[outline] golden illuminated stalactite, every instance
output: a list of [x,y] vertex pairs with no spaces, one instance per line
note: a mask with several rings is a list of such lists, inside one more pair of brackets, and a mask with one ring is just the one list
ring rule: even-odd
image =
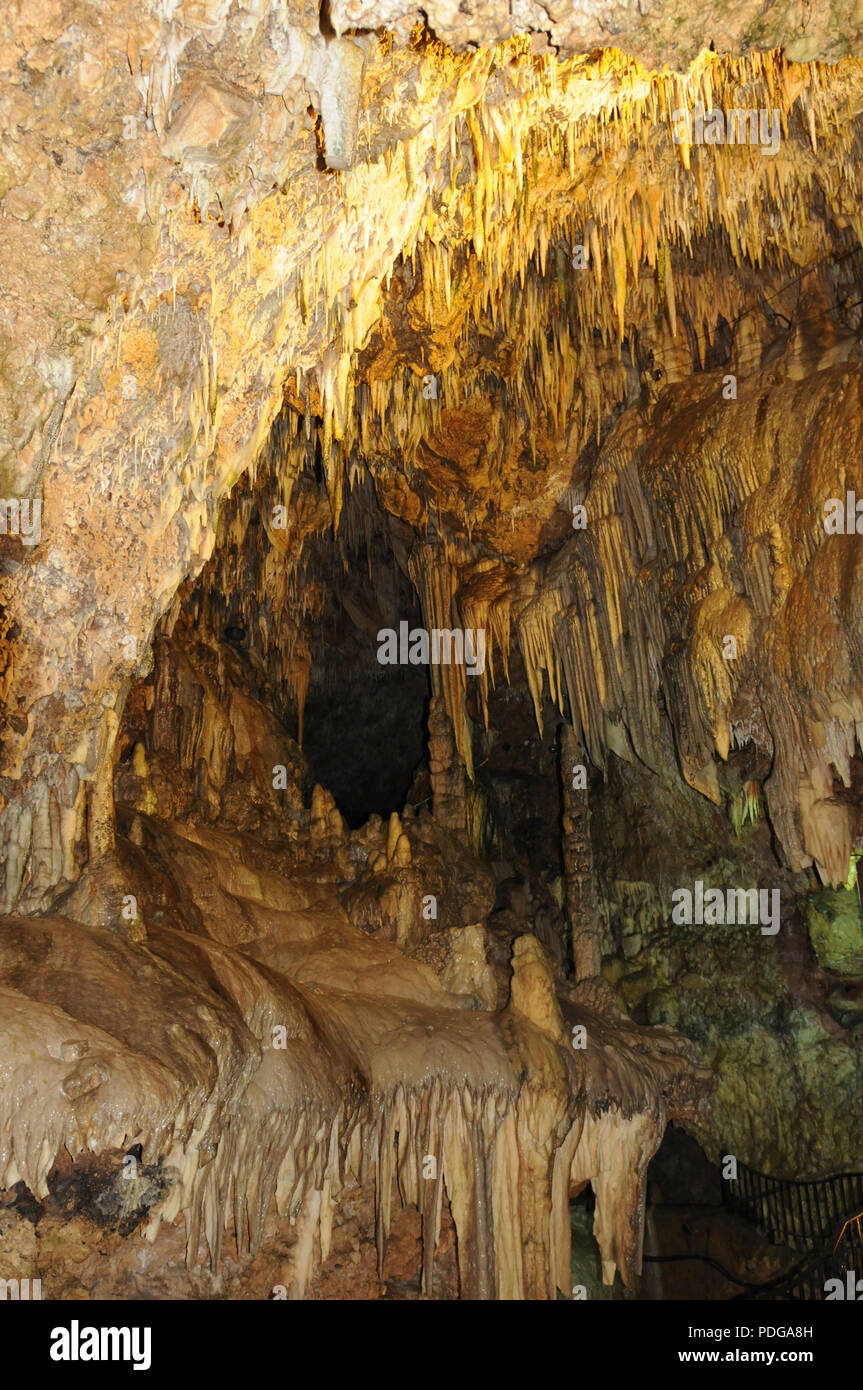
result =
[[[427,631],[450,632],[459,627],[454,602],[457,579],[456,570],[445,550],[439,552],[434,546],[426,545],[412,550],[409,563],[411,576],[417,589]],[[467,654],[465,649],[464,661],[444,660],[430,664],[432,688],[436,696],[442,697],[451,722],[459,755],[471,779],[473,775],[472,730],[466,707],[466,674]]]
[[[721,316],[732,322],[744,304],[735,280],[724,273],[727,253],[717,246],[715,261],[688,275],[686,260],[715,225],[732,234],[738,262],[741,241],[746,241],[746,258],[761,263],[761,200],[751,192],[753,183],[765,190],[764,202],[786,199],[800,214],[783,216],[783,240],[769,249],[777,265],[830,254],[825,227],[807,215],[816,178],[839,192],[835,178],[805,161],[754,159],[748,146],[713,146],[696,154],[698,180],[676,166],[668,133],[674,102],[685,100],[675,79],[645,72],[613,55],[599,66],[618,81],[603,95],[615,109],[619,139],[629,142],[631,162],[623,179],[607,183],[602,166],[572,192],[570,162],[607,141],[607,124],[586,106],[568,118],[578,124],[579,141],[563,141],[560,167],[556,164],[557,144],[540,124],[517,122],[515,104],[499,106],[491,120],[481,103],[454,117],[453,129],[464,128],[446,154],[472,175],[461,190],[453,183],[444,239],[426,234],[436,221],[430,198],[426,226],[404,250],[421,279],[422,345],[437,381],[437,395],[429,401],[410,372],[389,369],[384,375],[369,367],[372,415],[361,411],[363,448],[368,451],[378,433],[382,449],[395,449],[414,464],[420,442],[439,421],[442,399],[450,410],[468,398],[464,364],[469,353],[453,353],[453,339],[468,347],[467,330],[483,330],[488,320],[506,335],[518,325],[531,343],[520,365],[515,394],[527,411],[526,435],[532,442],[539,420],[548,414],[556,431],[580,394],[576,380],[592,375],[586,359],[594,329],[608,345],[624,337],[627,321],[666,315],[673,339],[682,312],[694,326],[698,344]],[[328,476],[335,478],[331,447],[348,460],[355,447],[355,425],[347,417],[339,372],[363,340],[346,336],[342,352],[324,358],[319,375]],[[730,103],[744,70],[740,61],[704,56],[692,71],[686,99]],[[772,54],[756,66],[770,81],[783,113],[791,109],[813,78],[808,68],[793,72]],[[577,62],[550,81],[548,65],[537,68],[549,112],[578,95],[585,65]],[[537,278],[544,281],[549,243],[556,243],[557,289],[565,297],[567,312],[555,321],[550,351],[546,341],[548,300],[536,294]],[[569,266],[581,203],[590,207],[586,243],[594,274],[581,275]],[[485,210],[509,180],[526,215],[519,221],[495,216],[487,236]],[[665,119],[643,130],[640,112],[660,87]],[[454,266],[474,290],[458,294],[459,314],[452,320]],[[583,428],[601,423],[601,411],[583,397]],[[638,161],[663,167],[668,179],[639,177]],[[570,323],[583,330],[578,352],[570,346]],[[744,210],[735,193],[739,182],[748,186]],[[742,215],[754,224],[745,234],[737,224]],[[507,74],[519,95],[517,66]],[[644,276],[636,271],[640,263],[654,273]],[[537,82],[530,81],[532,110]],[[523,293],[510,293],[517,279]],[[402,368],[414,365],[402,354]]]
[[[801,268],[838,259],[836,239],[860,240],[858,62],[793,64],[776,51],[739,58],[702,52],[686,74],[651,70],[618,51],[563,60],[532,54],[528,37],[458,55],[418,34],[409,46],[383,39],[367,60],[355,166],[330,178],[319,177],[313,131],[300,129],[310,36],[292,42],[288,105],[269,90],[273,49],[254,56],[266,90],[245,93],[229,14],[196,51],[189,33],[153,33],[128,59],[146,81],[153,129],[146,134],[146,197],[123,197],[142,165],[137,141],[116,141],[118,238],[99,236],[99,247],[140,237],[124,289],[68,377],[75,384],[54,439],[28,407],[19,418],[40,462],[48,537],[64,535],[61,571],[85,611],[112,625],[122,607],[124,633],[146,648],[179,583],[200,570],[213,548],[217,505],[240,476],[254,473],[287,395],[302,406],[306,443],[319,443],[331,521],[338,522],[359,455],[373,460],[384,503],[424,530],[441,514],[441,490],[421,482],[448,416],[480,395],[493,400],[485,455],[486,495],[466,531],[503,556],[518,478],[584,443],[639,389],[631,339],[654,343],[656,373],[679,380],[686,333],[700,359],[722,324],[736,324],[764,288],[769,304]],[[8,695],[33,717],[10,733],[2,837],[7,901],[45,906],[65,864],[81,858],[83,821],[78,817],[71,851],[60,843],[72,826],[67,799],[56,792],[72,766],[85,781],[108,727],[101,685],[80,658],[82,620],[68,619],[58,686],[76,694],[62,710],[40,694],[45,660],[33,633],[48,575],[38,558],[8,578],[7,608],[19,632]],[[674,114],[680,104],[734,109],[740,89],[781,117],[782,141],[775,155],[750,144],[674,144]],[[30,872],[31,830],[47,784],[62,813],[49,818],[53,846],[36,880]],[[83,316],[52,270],[49,314],[61,343]],[[188,55],[224,39],[218,83],[187,70]],[[65,166],[55,165],[43,208],[62,219],[70,201]],[[444,678],[462,757],[471,759],[456,675]],[[457,485],[445,523],[474,512],[478,493],[459,496]],[[67,506],[75,507],[93,544],[62,532]],[[13,217],[22,265],[41,244]],[[100,553],[100,589],[89,566],[99,536],[112,536],[111,554]],[[163,540],[157,555],[134,520],[149,515]],[[116,700],[128,673],[117,659],[106,675]],[[101,129],[99,84],[86,97],[91,126]],[[286,498],[299,451],[292,439],[285,449]],[[615,720],[590,738],[626,741]],[[54,342],[38,340],[31,357],[42,361]],[[436,397],[422,394],[426,376],[436,379]],[[572,252],[583,244],[587,263],[579,270]],[[21,399],[43,398],[29,381]],[[555,658],[543,668],[556,683]]]

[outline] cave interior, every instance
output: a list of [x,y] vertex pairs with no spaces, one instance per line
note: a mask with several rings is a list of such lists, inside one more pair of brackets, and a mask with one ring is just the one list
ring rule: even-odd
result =
[[781,1279],[813,1239],[801,1211],[781,1223],[752,1177],[833,1182],[841,1198],[818,1239],[842,1235],[859,1266],[863,1171],[863,917],[856,870],[863,839],[863,106],[863,22],[794,21],[795,7],[741,5],[719,24],[677,2],[608,27],[609,6],[431,5],[222,0],[34,4],[3,19],[0,178],[4,230],[0,500],[0,1280],[39,1280],[52,1299],[717,1299]]

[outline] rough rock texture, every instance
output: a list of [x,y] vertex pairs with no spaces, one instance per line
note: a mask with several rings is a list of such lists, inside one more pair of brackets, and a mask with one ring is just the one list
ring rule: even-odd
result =
[[[372,1200],[380,1279],[395,1190],[421,1214],[423,1292],[432,1295],[435,1243],[456,1241],[462,1295],[545,1298],[569,1281],[568,1192],[593,1182],[603,1275],[632,1281],[640,1263],[646,1166],[671,1115],[697,1126],[710,1150],[730,1141],[761,1167],[859,1161],[856,926],[818,896],[845,884],[863,844],[863,611],[855,494],[862,492],[860,7],[747,4],[694,13],[676,4],[445,5],[232,3],[76,5],[40,0],[0,18],[0,197],[4,234],[0,403],[0,912],[0,1185],[66,1191],[63,1150],[115,1163],[138,1144],[148,1184],[121,1220],[145,1210],[151,1233],[185,1214],[187,1259],[207,1248],[216,1280],[229,1226],[237,1258],[284,1245],[284,1288],[302,1295],[330,1245],[339,1191],[358,1230]],[[735,886],[745,869],[786,903],[778,937],[734,935],[730,949],[671,930],[668,891],[702,872]],[[360,736],[381,748],[376,692],[415,720],[392,744],[396,771],[362,798],[362,761],[347,775],[351,829],[326,775],[327,707],[341,700]],[[484,635],[481,668],[446,662],[394,685],[361,675],[384,630],[402,622]],[[683,807],[676,835],[655,815],[633,865],[600,778]],[[695,106],[755,116],[718,145],[678,121]],[[701,1110],[708,1062],[720,1077],[713,1120]],[[428,696],[428,758],[417,736]]]
[[[728,817],[695,794],[669,766],[658,776],[614,760],[607,787],[594,793],[600,903],[603,917],[603,969],[633,1016],[645,1024],[667,1024],[691,1039],[701,1062],[711,1068],[718,1079],[707,1122],[694,1131],[715,1163],[726,1152],[763,1171],[806,1175],[856,1165],[863,1150],[863,1030],[860,1025],[860,986],[836,972],[837,961],[816,958],[808,940],[806,922],[811,903],[820,901],[806,874],[790,874],[778,865],[763,818],[729,836]],[[757,924],[714,925],[674,923],[672,893],[701,879],[709,887],[767,886],[780,893],[781,925],[775,936],[763,934]]]
[[513,32],[532,31],[555,52],[586,52],[611,47],[631,53],[650,65],[684,66],[706,47],[722,53],[783,47],[797,63],[819,58],[830,60],[858,51],[863,28],[858,8],[848,0],[803,9],[784,2],[759,4],[752,0],[718,5],[705,12],[673,0],[651,0],[636,7],[616,0],[542,4],[527,0],[505,5],[498,0],[444,0],[419,10],[399,0],[334,0],[330,8],[331,21],[339,33],[354,26],[372,28],[385,24],[405,37],[415,22],[422,19],[438,37],[455,48],[503,39]]

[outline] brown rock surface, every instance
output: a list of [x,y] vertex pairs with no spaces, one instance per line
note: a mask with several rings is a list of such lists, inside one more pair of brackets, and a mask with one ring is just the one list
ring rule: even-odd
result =
[[[362,1296],[553,1297],[570,1289],[568,1195],[592,1181],[604,1278],[633,1284],[640,1268],[647,1166],[671,1118],[704,1129],[707,1044],[675,995],[688,971],[638,963],[654,920],[620,922],[631,902],[661,901],[674,852],[644,853],[656,882],[621,876],[621,846],[602,845],[603,900],[597,898],[594,807],[610,843],[620,829],[601,792],[620,764],[672,787],[677,777],[728,820],[680,809],[690,828],[709,824],[713,858],[766,814],[773,837],[758,861],[765,874],[842,886],[863,847],[863,599],[855,498],[863,493],[861,198],[863,79],[859,6],[728,5],[708,15],[674,3],[561,5],[335,0],[328,17],[296,3],[72,6],[42,0],[0,18],[0,208],[3,218],[0,409],[0,1190],[0,1251],[24,1270],[50,1251],[61,1297],[127,1296],[137,1277],[158,1294],[334,1296],[325,1268],[331,1247]],[[825,1014],[830,989],[806,985],[808,959],[782,942],[763,945],[796,1006]],[[419,628],[451,656],[396,677],[379,644]],[[710,1037],[724,1106],[741,1091],[740,1058]],[[350,807],[316,770],[341,702],[347,729],[327,764],[350,792]],[[729,121],[718,144],[679,123],[697,104]],[[115,1277],[97,1271],[94,1212],[109,1213]],[[826,1028],[850,1051],[854,998]],[[133,1192],[117,1174],[129,1153],[145,1172]],[[765,1126],[774,1160],[793,1119]],[[144,1224],[165,1268],[144,1255]],[[663,1021],[682,1014],[693,1043]],[[394,734],[377,735],[387,703]]]

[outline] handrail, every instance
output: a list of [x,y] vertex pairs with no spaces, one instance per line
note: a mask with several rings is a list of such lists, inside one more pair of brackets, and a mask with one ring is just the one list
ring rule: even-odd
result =
[[737,1160],[737,1177],[723,1180],[722,1192],[724,1205],[749,1219],[766,1234],[771,1243],[797,1248],[823,1242],[843,1222],[863,1209],[863,1171],[837,1171],[817,1178],[795,1179],[767,1175]]
[[[691,1252],[669,1255],[643,1255],[643,1263],[674,1263],[692,1261],[706,1264],[719,1272],[727,1281],[736,1285],[744,1291],[733,1296],[736,1301],[771,1297],[781,1299],[784,1291],[789,1290],[789,1297],[794,1296],[790,1291],[800,1288],[823,1263],[827,1266],[829,1259],[821,1250],[806,1255],[780,1274],[769,1280],[760,1282],[749,1281],[733,1274],[716,1259],[708,1255]],[[835,1272],[831,1267],[825,1279]]]
[[748,1287],[737,1299],[765,1297],[814,1300],[825,1299],[825,1283],[832,1278],[840,1278],[855,1267],[863,1274],[863,1171],[838,1171],[815,1178],[793,1179],[764,1174],[738,1161],[736,1177],[723,1180],[723,1205],[750,1220],[773,1243],[806,1252],[793,1268],[755,1292]]

